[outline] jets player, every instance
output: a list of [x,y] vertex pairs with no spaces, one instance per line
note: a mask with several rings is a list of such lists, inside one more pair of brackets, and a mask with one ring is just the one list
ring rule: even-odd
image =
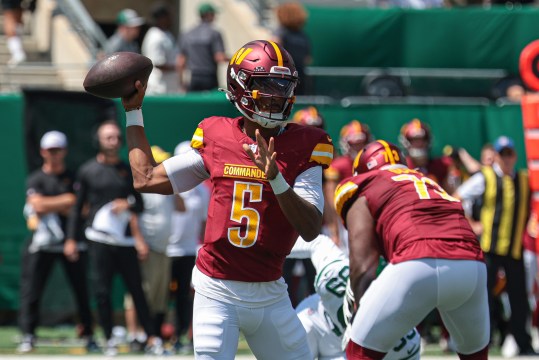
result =
[[[316,293],[304,299],[297,307],[296,311],[307,333],[309,345],[314,359],[325,360],[333,360],[346,359],[345,348],[349,339],[349,331],[354,303],[352,291],[346,291],[349,277],[349,261],[347,256],[328,236],[320,235],[310,243],[299,238],[288,258],[311,258],[316,270],[316,278],[315,285]],[[420,353],[420,337],[416,329],[411,329],[393,348],[384,359],[389,360],[410,360],[419,359]]]

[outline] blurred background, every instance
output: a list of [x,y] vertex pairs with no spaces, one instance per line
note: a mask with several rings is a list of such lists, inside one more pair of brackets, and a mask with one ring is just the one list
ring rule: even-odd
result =
[[[303,30],[310,40],[311,51],[302,80],[303,92],[297,98],[295,111],[314,104],[323,115],[328,133],[337,140],[340,129],[354,118],[368,125],[375,137],[396,143],[402,125],[415,117],[428,123],[432,131],[432,154],[441,156],[445,147],[464,148],[477,159],[483,145],[503,134],[513,138],[519,156],[517,167],[527,167],[520,101],[522,95],[529,92],[519,76],[519,56],[524,47],[539,37],[539,9],[534,1],[419,0],[301,0],[307,14]],[[53,128],[65,132],[71,145],[67,160],[68,166],[74,170],[83,162],[95,154],[92,136],[98,123],[110,117],[125,122],[119,101],[96,98],[84,92],[82,82],[89,68],[102,57],[107,41],[117,29],[119,11],[129,7],[145,20],[135,41],[141,46],[146,33],[152,25],[151,16],[153,3],[146,0],[38,0],[22,2],[22,23],[17,30],[25,53],[25,60],[13,61],[4,27],[5,15],[0,16],[0,137],[0,159],[4,169],[0,189],[0,325],[15,325],[19,301],[20,255],[24,241],[29,235],[22,213],[25,200],[25,180],[28,173],[40,166],[39,138]],[[149,140],[171,153],[178,142],[189,140],[199,120],[212,115],[237,116],[237,111],[218,90],[195,92],[181,91],[148,95],[144,103],[145,124]],[[272,39],[279,24],[276,9],[284,0],[214,0],[210,3],[216,9],[215,26],[222,34],[226,56],[230,56],[245,43],[254,39]],[[62,272],[55,270],[41,303],[43,326],[72,321],[75,311],[74,301]],[[181,44],[183,34],[199,22],[198,12],[201,1],[170,0],[162,2],[172,11],[171,34]],[[219,86],[226,87],[226,63],[221,62],[218,73]],[[115,286],[116,307],[122,307],[123,286]]]

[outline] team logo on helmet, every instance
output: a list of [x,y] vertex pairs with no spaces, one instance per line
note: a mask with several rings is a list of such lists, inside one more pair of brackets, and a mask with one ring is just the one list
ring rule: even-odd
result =
[[258,40],[248,43],[238,50],[231,59],[227,71],[227,97],[245,117],[267,128],[272,128],[286,124],[295,100],[294,92],[298,82],[298,74],[292,58],[288,52],[278,44],[272,41]]

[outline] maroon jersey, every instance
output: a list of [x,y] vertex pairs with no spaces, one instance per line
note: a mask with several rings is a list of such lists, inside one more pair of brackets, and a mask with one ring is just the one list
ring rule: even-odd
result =
[[483,260],[483,255],[478,242],[465,216],[460,202],[446,193],[438,184],[420,172],[404,167],[393,167],[383,170],[374,170],[342,181],[336,191],[335,202],[339,215],[345,220],[347,210],[358,197],[365,196],[370,212],[375,222],[377,238],[387,260],[394,263],[421,258],[429,258]]
[[331,164],[328,169],[324,170],[324,175],[327,180],[340,181],[353,175],[353,159],[347,155],[342,155],[344,156],[337,157]]
[[[208,212],[204,243],[198,254],[196,263],[199,270],[210,277],[230,280],[256,282],[275,281],[281,276],[284,259],[289,253],[298,235],[281,210],[275,195],[263,172],[253,163],[241,146],[247,143],[256,153],[256,142],[242,132],[242,118],[211,117],[202,121],[195,132],[191,144],[201,155],[213,186]],[[285,179],[292,187],[298,175],[315,166],[327,167],[332,160],[333,146],[328,135],[321,129],[289,123],[284,132],[274,138],[277,166]]]

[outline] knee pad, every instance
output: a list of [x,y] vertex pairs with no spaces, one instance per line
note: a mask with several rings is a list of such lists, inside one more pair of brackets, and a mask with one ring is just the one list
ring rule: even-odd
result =
[[196,353],[216,353],[220,352],[224,342],[224,328],[225,330],[224,322],[225,322],[224,318],[205,316],[203,323],[193,323],[193,330],[195,333],[194,339],[195,339],[194,347]]

